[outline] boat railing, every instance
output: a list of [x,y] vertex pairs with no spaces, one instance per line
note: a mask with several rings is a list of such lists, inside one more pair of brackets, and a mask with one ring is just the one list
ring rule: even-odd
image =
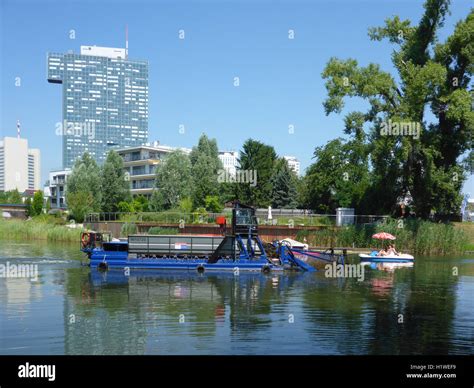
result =
[[[131,222],[163,224],[211,224],[215,225],[219,219],[225,218],[228,225],[231,225],[232,217],[232,213],[227,211],[222,213],[186,212],[111,212],[89,213],[85,218],[85,223],[116,222]],[[258,225],[298,227],[337,226],[357,225],[366,224],[384,224],[390,217],[386,215],[358,215],[344,216],[343,225],[337,225],[337,216],[333,214],[306,214],[272,214],[270,218],[268,215],[257,214],[256,219]]]

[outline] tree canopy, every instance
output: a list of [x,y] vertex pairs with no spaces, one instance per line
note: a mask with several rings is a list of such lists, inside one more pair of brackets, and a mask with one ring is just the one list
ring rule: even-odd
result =
[[321,76],[326,80],[327,97],[324,104],[326,114],[343,112],[345,98],[358,97],[368,101],[369,109],[365,112],[348,112],[345,119],[346,131],[360,147],[366,147],[371,172],[367,198],[377,198],[378,202],[370,201],[373,211],[392,212],[398,198],[410,194],[413,199],[413,205],[418,215],[426,217],[432,212],[443,214],[457,212],[461,198],[460,191],[466,175],[461,158],[471,147],[474,124],[474,114],[471,110],[472,98],[468,89],[472,78],[474,55],[474,12],[470,12],[466,19],[458,22],[452,35],[440,44],[438,35],[449,9],[449,0],[427,0],[424,5],[425,11],[418,25],[412,25],[410,20],[402,20],[397,16],[385,20],[385,26],[369,29],[369,38],[375,41],[387,40],[395,46],[392,56],[395,75],[382,70],[378,64],[372,63],[362,68],[355,59],[330,58]]
[[156,170],[156,190],[151,197],[150,205],[153,210],[164,210],[177,207],[182,199],[190,197],[192,193],[192,188],[193,182],[191,172],[191,164],[189,156],[180,150],[175,150],[170,153],[158,166]]
[[246,182],[239,184],[239,196],[241,201],[248,204],[256,206],[269,206],[271,203],[271,193],[272,187],[271,182],[271,178],[274,171],[274,164],[277,158],[276,152],[273,147],[252,139],[248,139],[243,145],[239,161],[240,166],[238,172],[244,172],[251,173],[256,179],[256,184]]
[[131,200],[130,187],[130,182],[125,174],[122,157],[115,151],[111,149],[108,153],[104,164],[101,169],[102,211],[107,212],[113,212],[118,211],[118,204],[121,202],[125,202]]

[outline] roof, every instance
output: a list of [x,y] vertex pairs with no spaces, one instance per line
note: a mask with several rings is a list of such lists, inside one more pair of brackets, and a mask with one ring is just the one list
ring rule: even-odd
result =
[[32,196],[38,191],[40,190],[28,189],[26,189],[22,194],[22,196]]

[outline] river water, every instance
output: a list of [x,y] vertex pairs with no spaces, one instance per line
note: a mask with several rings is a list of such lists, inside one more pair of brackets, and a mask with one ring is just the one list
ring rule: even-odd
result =
[[327,278],[324,271],[310,274],[271,275],[255,274],[225,275],[133,272],[127,277],[120,271],[98,272],[80,264],[85,258],[76,244],[22,243],[0,241],[0,265],[32,264],[38,271],[36,278],[0,277],[0,354],[162,354],[395,354],[474,354],[474,257],[417,257],[414,267],[389,270],[365,268],[363,281],[353,278]]

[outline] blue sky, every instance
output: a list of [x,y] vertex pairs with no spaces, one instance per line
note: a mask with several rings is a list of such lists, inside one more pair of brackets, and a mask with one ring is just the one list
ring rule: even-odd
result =
[[[385,70],[393,71],[390,57],[393,47],[386,42],[371,42],[366,35],[369,27],[382,25],[385,18],[395,15],[417,22],[422,14],[422,1],[413,0],[315,1],[105,1],[22,1],[0,0],[0,76],[0,136],[16,136],[16,119],[22,122],[22,136],[28,138],[31,147],[40,148],[42,155],[42,183],[46,180],[48,171],[61,166],[61,138],[55,135],[56,123],[61,121],[61,86],[46,82],[46,52],[79,52],[81,45],[124,47],[126,24],[129,30],[129,59],[147,59],[150,65],[149,96],[149,138],[168,145],[192,147],[203,132],[217,139],[220,149],[240,149],[243,142],[250,137],[272,144],[280,155],[295,155],[301,160],[303,169],[309,165],[315,147],[343,134],[343,115],[325,116],[322,104],[326,95],[321,73],[330,57],[356,58],[362,66],[375,61]],[[454,24],[469,13],[470,1],[453,0],[450,15],[441,34],[442,40],[453,31]],[[360,100],[351,100],[346,105],[345,112],[365,106]],[[471,176],[464,189],[474,195],[474,180]],[[185,40],[179,40],[178,30],[185,30]],[[294,40],[287,39],[289,29],[294,30]],[[15,86],[15,77],[21,77],[21,87]],[[239,77],[240,87],[234,87],[234,77]],[[179,134],[179,125],[185,125],[185,134]],[[75,32],[75,39],[70,39],[70,30]],[[290,134],[288,128],[294,125],[294,133]]]

